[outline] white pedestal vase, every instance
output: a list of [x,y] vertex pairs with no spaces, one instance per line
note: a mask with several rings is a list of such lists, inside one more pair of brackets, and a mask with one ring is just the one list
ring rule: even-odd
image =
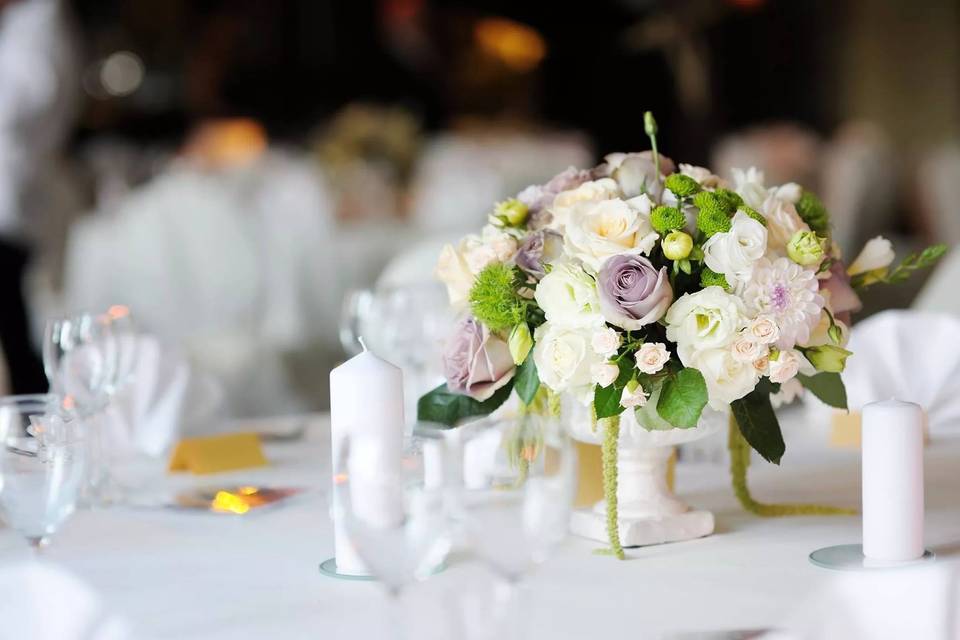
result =
[[[632,547],[693,539],[709,535],[714,531],[714,517],[710,511],[694,510],[673,495],[666,483],[667,463],[674,446],[713,435],[725,427],[726,421],[723,416],[705,410],[703,419],[696,428],[648,431],[639,425],[632,410],[625,410],[621,416],[618,450],[618,517],[620,540],[623,547]],[[603,432],[600,426],[593,431],[590,408],[565,397],[562,410],[562,418],[573,438],[590,444],[601,444]],[[608,541],[605,501],[601,501],[591,508],[577,509],[571,517],[571,529],[574,534],[604,542]]]

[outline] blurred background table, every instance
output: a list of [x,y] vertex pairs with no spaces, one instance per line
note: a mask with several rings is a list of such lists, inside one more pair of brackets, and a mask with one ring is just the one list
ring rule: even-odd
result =
[[[285,505],[244,516],[234,516],[126,508],[79,512],[48,549],[48,559],[77,574],[103,595],[107,606],[131,623],[136,638],[247,638],[388,637],[385,595],[375,583],[333,580],[318,573],[318,564],[332,555],[332,528],[328,518],[329,422],[326,415],[311,416],[303,441],[268,443],[271,467],[208,477],[176,475],[157,480],[166,488],[247,483],[269,486],[301,486],[310,490]],[[807,517],[764,519],[743,512],[732,495],[726,465],[710,463],[678,464],[677,490],[694,506],[711,509],[717,517],[717,534],[695,541],[630,550],[625,563],[592,554],[597,543],[572,537],[527,585],[526,604],[532,638],[559,639],[677,631],[770,627],[778,623],[835,575],[810,565],[806,555],[819,547],[859,541],[859,517]],[[783,501],[818,501],[847,506],[859,504],[859,457],[856,451],[831,450],[813,444],[799,413],[786,419],[789,453],[780,469],[757,461],[750,474],[759,499]],[[447,570],[411,590],[406,601],[416,638],[461,637],[454,627],[454,605],[471,612],[477,625],[494,579],[463,554],[453,554]],[[954,490],[960,483],[960,443],[937,441],[927,450],[927,542],[944,560],[960,553],[960,508]],[[28,558],[22,539],[9,530],[0,530],[0,563]]]

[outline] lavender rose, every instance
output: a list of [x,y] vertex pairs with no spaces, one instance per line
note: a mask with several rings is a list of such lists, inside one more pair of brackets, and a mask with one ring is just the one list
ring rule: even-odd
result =
[[646,257],[634,255],[617,255],[608,259],[603,266],[597,279],[601,313],[608,322],[623,329],[634,330],[657,321],[665,314],[673,299],[673,291],[668,278],[666,267],[657,270]]
[[856,313],[862,309],[862,303],[857,293],[850,285],[850,278],[847,273],[845,265],[841,261],[837,260],[830,265],[830,277],[819,281],[820,289],[829,291],[829,304],[836,319],[849,325],[852,313]]
[[456,393],[465,394],[479,401],[487,400],[499,389],[508,383],[514,375],[515,367],[507,343],[497,337],[473,317],[468,317],[460,322],[446,347],[443,357],[444,371],[449,391]]
[[515,258],[515,263],[521,270],[539,280],[545,275],[544,264],[558,257],[562,249],[562,236],[555,232],[547,230],[541,230],[530,233],[520,245]]

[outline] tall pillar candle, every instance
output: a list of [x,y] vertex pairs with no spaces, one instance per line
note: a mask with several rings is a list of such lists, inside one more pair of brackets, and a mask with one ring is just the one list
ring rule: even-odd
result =
[[924,553],[923,531],[924,527],[923,431],[924,413],[918,404],[891,399],[866,405],[862,412],[862,496],[863,552],[868,559],[887,561],[907,561],[919,559]]
[[[395,478],[400,476],[404,425],[404,402],[402,373],[400,369],[375,355],[364,347],[364,351],[330,372],[331,434],[331,452],[335,458],[341,448],[344,436],[360,437],[368,443],[376,442],[376,468],[364,472],[367,481],[352,488],[351,498],[355,511],[362,510],[367,513],[375,511],[386,520],[402,517],[401,497],[397,492],[377,487],[384,487],[384,483],[370,482],[372,474],[381,474],[386,478]],[[367,571],[351,544],[344,525],[337,516],[340,505],[334,504],[335,555],[339,574],[366,575]]]

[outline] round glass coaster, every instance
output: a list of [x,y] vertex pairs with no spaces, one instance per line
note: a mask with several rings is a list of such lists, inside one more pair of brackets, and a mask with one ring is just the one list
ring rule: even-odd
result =
[[333,578],[355,581],[372,581],[376,579],[373,576],[365,575],[356,575],[339,573],[337,569],[336,558],[331,558],[322,562],[319,566],[320,573]]
[[848,544],[828,547],[816,550],[809,555],[809,560],[815,565],[826,569],[853,571],[876,570],[907,567],[930,561],[935,559],[935,555],[931,550],[926,550],[923,556],[917,560],[907,561],[885,561],[868,558],[863,555],[862,544]]

